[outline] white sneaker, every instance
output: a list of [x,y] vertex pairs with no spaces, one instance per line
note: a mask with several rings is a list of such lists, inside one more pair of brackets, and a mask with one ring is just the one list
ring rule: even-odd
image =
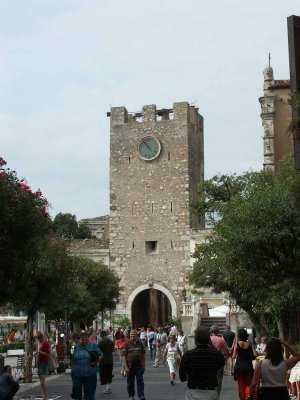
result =
[[101,392],[104,394],[110,394],[111,393],[111,389],[109,388],[108,388],[103,391]]

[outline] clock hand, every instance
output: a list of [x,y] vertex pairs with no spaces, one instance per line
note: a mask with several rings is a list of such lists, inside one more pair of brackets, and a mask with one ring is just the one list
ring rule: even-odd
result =
[[148,145],[146,141],[144,143],[147,148],[151,151],[152,151],[151,147]]

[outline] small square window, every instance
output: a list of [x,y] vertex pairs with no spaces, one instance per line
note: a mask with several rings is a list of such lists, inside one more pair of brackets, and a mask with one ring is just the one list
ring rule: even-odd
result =
[[158,249],[158,242],[156,241],[146,241],[145,244],[145,253],[148,254],[153,254],[157,253]]

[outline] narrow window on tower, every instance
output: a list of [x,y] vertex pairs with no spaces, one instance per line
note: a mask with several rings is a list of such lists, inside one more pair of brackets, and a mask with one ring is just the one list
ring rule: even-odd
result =
[[147,255],[152,254],[156,254],[158,251],[158,242],[156,241],[146,241],[145,244],[145,254]]
[[130,154],[128,157],[128,161],[130,164],[131,159]]
[[169,161],[171,157],[170,156],[170,152],[168,152],[168,159]]
[[154,204],[152,201],[151,206],[151,212],[153,215],[154,209]]
[[173,202],[171,202],[170,205],[170,211],[173,212]]
[[135,244],[133,240],[132,246],[133,250],[135,248]]

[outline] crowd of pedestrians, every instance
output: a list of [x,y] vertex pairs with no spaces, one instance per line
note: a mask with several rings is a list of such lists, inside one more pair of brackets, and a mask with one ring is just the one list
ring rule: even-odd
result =
[[[179,379],[183,382],[187,381],[187,389],[185,400],[218,400],[221,394],[223,375],[232,375],[237,383],[237,389],[240,400],[252,399],[258,386],[258,381],[262,382],[260,390],[262,400],[289,399],[286,384],[286,372],[300,360],[299,355],[285,342],[278,339],[256,338],[252,344],[245,329],[239,329],[236,336],[227,325],[221,335],[219,328],[215,325],[209,330],[204,327],[197,328],[195,332],[195,347],[189,350],[187,338],[182,330],[177,330],[176,326],[166,327],[159,326],[155,329],[150,326],[134,329],[129,326],[125,328],[119,327],[114,334],[111,328],[103,330],[97,334],[93,332],[83,332],[80,339],[75,346],[72,359],[73,399],[80,400],[84,396],[85,400],[94,400],[97,381],[97,370],[99,370],[100,383],[103,387],[103,394],[112,394],[112,385],[113,373],[118,373],[116,365],[113,372],[113,353],[119,354],[120,372],[126,379],[128,399],[133,400],[136,393],[140,400],[145,400],[144,385],[145,360],[147,356],[153,363],[153,368],[169,368],[170,383],[173,387],[176,382],[176,372],[179,368]],[[98,361],[93,363],[88,351],[93,349],[98,351]],[[283,346],[289,351],[292,357],[287,360],[283,359]]]
[[[195,345],[189,350],[187,338],[182,330],[177,330],[176,326],[168,327],[159,326],[156,330],[150,325],[136,329],[119,327],[115,332],[110,328],[104,329],[97,332],[92,329],[73,334],[72,339],[71,355],[72,399],[77,400],[95,400],[98,376],[105,395],[112,393],[112,385],[113,377],[119,370],[113,362],[115,353],[119,355],[119,364],[120,372],[126,379],[127,392],[129,400],[133,400],[136,393],[140,400],[145,400],[144,377],[146,358],[153,362],[153,368],[169,368],[169,381],[174,387],[178,370],[181,382],[187,382],[186,400],[218,400],[221,394],[223,375],[232,375],[237,384],[237,391],[240,400],[253,400],[259,390],[261,400],[290,400],[286,382],[287,371],[294,367],[300,360],[299,354],[286,342],[277,338],[257,337],[251,343],[246,329],[239,329],[236,336],[227,325],[222,334],[215,324],[210,330],[204,327],[197,328],[194,335]],[[38,343],[37,365],[43,400],[48,400],[45,378],[48,374],[51,354],[51,341],[47,340],[41,332],[37,332],[35,336]],[[0,379],[0,399],[10,400],[19,387],[12,377],[10,366],[5,366],[5,372]],[[283,349],[289,353],[290,357],[284,360]]]
[[[99,331],[97,335],[93,330],[81,332],[81,335],[73,334],[73,340],[71,362],[71,373],[73,385],[71,397],[76,400],[80,400],[84,397],[85,400],[94,400],[97,382],[97,371],[99,370],[100,383],[103,387],[102,394],[108,394],[112,393],[112,381],[114,374],[119,370],[115,367],[113,372],[113,357],[115,353],[119,356],[120,372],[126,379],[128,398],[133,400],[136,392],[140,400],[145,400],[144,389],[144,380],[143,378],[145,369],[146,355],[153,361],[153,368],[169,367],[170,379],[170,384],[175,385],[176,370],[179,366],[182,357],[187,348],[187,339],[182,330],[177,333],[177,329],[175,325],[168,327],[163,327],[159,326],[156,330],[150,325],[146,328],[131,329],[130,325],[125,328],[118,327],[114,334],[110,328]],[[96,353],[97,361],[92,361],[91,353]]]

